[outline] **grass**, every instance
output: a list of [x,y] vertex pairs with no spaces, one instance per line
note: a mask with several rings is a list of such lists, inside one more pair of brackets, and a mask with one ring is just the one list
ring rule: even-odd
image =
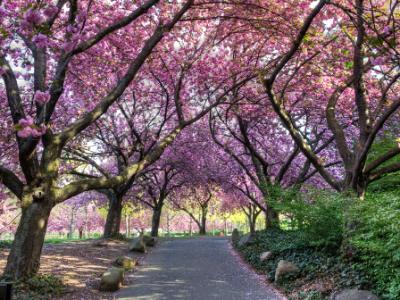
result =
[[[45,244],[49,244],[51,245],[67,243],[72,242],[82,241],[101,238],[103,234],[99,233],[92,233],[89,237],[85,237],[81,239],[77,236],[71,238],[55,236],[50,235],[45,238]],[[198,233],[194,233],[190,234],[188,233],[175,232],[168,234],[164,234],[159,237],[164,238],[177,238],[182,239],[187,238],[202,237]],[[13,240],[9,238],[8,239],[0,240],[0,248],[10,248],[12,244]],[[204,236],[219,236],[220,232],[215,232],[215,234],[209,232]]]
[[[80,237],[74,237],[70,238],[64,237],[56,237],[50,236],[45,238],[45,244],[60,244],[78,241],[82,241],[100,238],[102,234],[94,234],[84,238],[80,239],[78,238]],[[3,239],[5,240],[0,240],[0,249],[3,248],[10,248],[12,244],[13,240],[11,239]]]

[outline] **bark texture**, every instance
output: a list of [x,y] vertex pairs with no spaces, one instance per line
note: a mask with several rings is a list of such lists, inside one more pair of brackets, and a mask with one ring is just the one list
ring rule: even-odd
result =
[[45,237],[48,220],[52,207],[49,201],[42,200],[41,202],[34,202],[27,207],[22,209],[22,213],[19,225],[16,232],[11,251],[8,257],[7,263],[4,275],[12,279],[17,279],[30,277],[38,272],[40,265],[40,258]]

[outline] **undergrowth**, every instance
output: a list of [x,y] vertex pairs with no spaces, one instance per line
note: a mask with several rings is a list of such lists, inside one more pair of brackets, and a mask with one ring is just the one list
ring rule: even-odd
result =
[[[24,300],[48,300],[60,296],[66,292],[66,288],[61,279],[55,276],[51,275],[36,275],[29,278],[15,282],[13,282],[13,299]],[[5,278],[3,278],[2,281],[10,281]]]
[[[310,241],[306,238],[307,234],[299,230],[293,231],[285,231],[278,229],[272,229],[265,231],[257,232],[253,243],[248,246],[238,247],[238,249],[246,260],[261,273],[266,274],[267,279],[272,282],[274,279],[276,266],[280,260],[286,260],[294,263],[299,267],[301,271],[295,280],[286,280],[281,283],[280,288],[286,293],[290,295],[295,292],[291,299],[328,299],[328,297],[333,291],[347,287],[357,287],[367,289],[371,288],[367,275],[361,270],[357,270],[354,265],[344,260],[338,253],[338,248],[327,251],[314,246],[310,246]],[[302,290],[306,285],[323,280],[328,280],[329,284],[319,290]],[[260,262],[260,254],[266,251],[271,251],[275,254],[268,261]],[[313,298],[307,298],[310,293]],[[330,284],[333,279],[334,285]]]
[[[248,262],[258,270],[266,275],[269,280],[273,280],[278,260],[286,260],[296,264],[302,270],[296,279],[283,281],[280,288],[288,294],[293,299],[328,299],[328,295],[334,291],[346,288],[360,288],[372,291],[384,300],[400,300],[400,194],[397,187],[393,189],[393,185],[381,185],[368,193],[366,199],[361,200],[334,193],[320,192],[310,192],[301,196],[280,192],[280,201],[276,203],[275,207],[285,219],[285,230],[279,229],[273,229],[257,232],[254,241],[251,245],[237,248]],[[260,253],[271,250],[275,255],[266,262],[260,262]]]

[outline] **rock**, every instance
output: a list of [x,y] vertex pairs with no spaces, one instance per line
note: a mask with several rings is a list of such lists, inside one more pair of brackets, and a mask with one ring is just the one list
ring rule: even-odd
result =
[[101,291],[112,292],[117,290],[121,287],[124,277],[124,269],[120,268],[112,267],[102,274],[99,289]]
[[253,243],[254,239],[254,235],[253,235],[249,233],[250,234],[247,234],[240,238],[239,243],[238,241],[238,246],[241,247],[251,245],[249,244]]
[[239,231],[235,228],[232,232],[231,238],[232,244],[236,245],[239,241],[240,240],[240,236]]
[[275,282],[278,282],[283,276],[288,275],[293,275],[299,272],[300,271],[298,267],[294,264],[291,262],[283,260],[280,260],[278,264],[277,268],[275,272]]
[[270,251],[265,252],[261,253],[260,257],[260,261],[264,261],[267,260],[272,257],[273,253]]
[[132,251],[144,253],[146,252],[146,246],[143,240],[143,237],[141,236],[137,238],[134,238],[131,242],[129,246],[129,251]]
[[154,247],[157,241],[157,239],[155,237],[143,235],[142,237],[143,241],[144,242],[146,246],[150,247]]
[[120,267],[126,270],[130,270],[134,268],[137,265],[137,261],[134,259],[130,258],[126,256],[121,256],[117,258],[114,263],[117,267]]
[[330,299],[333,300],[380,300],[377,296],[370,292],[365,290],[349,289],[347,289],[342,291],[334,293],[331,297]]

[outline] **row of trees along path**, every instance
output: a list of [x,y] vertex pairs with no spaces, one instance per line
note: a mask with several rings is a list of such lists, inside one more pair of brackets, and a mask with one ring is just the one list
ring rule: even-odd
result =
[[[395,138],[398,133],[399,85],[399,3],[395,1],[287,0],[256,0],[215,2],[190,0],[177,3],[149,0],[139,2],[117,1],[111,5],[108,1],[72,0],[42,1],[0,1],[1,32],[0,73],[2,80],[0,94],[1,107],[0,162],[1,201],[11,196],[17,199],[22,212],[4,274],[15,279],[37,274],[50,213],[55,206],[88,191],[98,192],[106,196],[110,204],[103,236],[119,235],[123,201],[140,201],[154,210],[153,232],[156,236],[162,208],[168,198],[175,207],[190,211],[184,199],[200,205],[202,216],[190,216],[206,232],[204,217],[213,198],[221,199],[226,209],[237,207],[245,209],[251,224],[262,211],[266,217],[266,226],[276,226],[279,220],[273,204],[279,199],[279,190],[290,187],[299,189],[304,183],[345,192],[353,192],[363,197],[368,184],[400,169],[400,164],[392,161],[400,152]],[[373,151],[373,146],[388,139],[391,146],[379,152]]]

